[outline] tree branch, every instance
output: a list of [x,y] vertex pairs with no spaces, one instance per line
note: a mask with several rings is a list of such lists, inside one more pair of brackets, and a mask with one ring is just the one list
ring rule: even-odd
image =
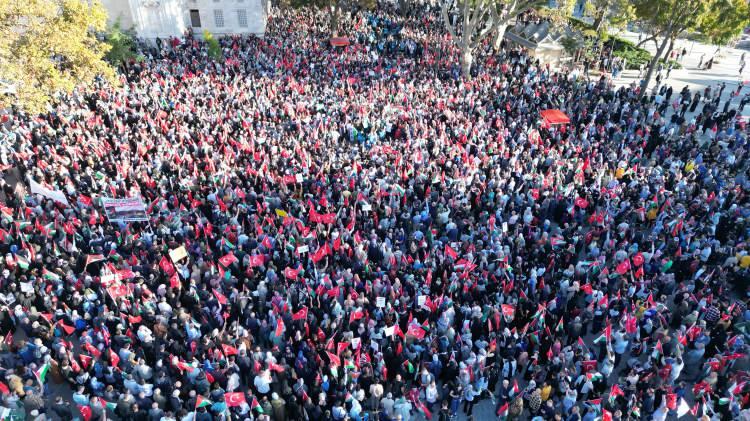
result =
[[445,25],[448,30],[450,35],[453,42],[458,46],[458,38],[456,34],[455,30],[451,22],[449,14],[449,8],[447,0],[443,0],[440,4],[441,6],[442,15]]

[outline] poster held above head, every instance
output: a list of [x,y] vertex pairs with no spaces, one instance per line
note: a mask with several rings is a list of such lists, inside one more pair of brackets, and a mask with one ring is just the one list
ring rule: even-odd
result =
[[116,199],[102,197],[102,205],[109,221],[112,222],[127,222],[148,221],[149,219],[146,212],[146,208],[141,198],[137,197],[136,198]]
[[66,206],[70,206],[68,201],[63,191],[57,190],[53,190],[46,187],[34,181],[33,179],[29,178],[30,190],[32,194],[37,194],[49,199],[53,200]]

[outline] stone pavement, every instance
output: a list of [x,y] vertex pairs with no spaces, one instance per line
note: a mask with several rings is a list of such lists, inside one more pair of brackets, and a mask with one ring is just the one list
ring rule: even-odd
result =
[[[730,97],[729,93],[735,90],[740,82],[744,81],[747,86],[750,81],[750,67],[746,66],[741,76],[739,72],[739,65],[742,54],[746,53],[745,60],[750,62],[750,53],[739,49],[709,45],[683,39],[678,39],[675,43],[675,50],[680,51],[684,48],[688,53],[680,63],[684,68],[672,70],[669,78],[662,81],[672,86],[676,95],[686,86],[694,93],[697,89],[702,92],[705,87],[712,86],[712,91],[723,81],[726,85],[720,104],[721,109],[726,101]],[[617,86],[627,85],[633,83],[639,83],[642,79],[638,77],[639,70],[626,70],[614,81]],[[698,65],[702,55],[704,64],[712,57],[716,57],[711,70],[704,70],[698,69]],[[626,32],[618,36],[638,44],[638,33]],[[732,102],[732,107],[737,107],[742,97],[750,91],[750,87],[744,87],[739,96],[735,97]],[[655,44],[650,41],[641,46],[653,54],[656,50]],[[655,73],[648,88],[651,89],[656,85]],[[750,107],[746,107],[742,114],[747,116],[750,111]],[[699,104],[698,111],[702,108]]]

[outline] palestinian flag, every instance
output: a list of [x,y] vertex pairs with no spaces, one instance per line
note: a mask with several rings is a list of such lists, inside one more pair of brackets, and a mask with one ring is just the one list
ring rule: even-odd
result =
[[197,409],[203,407],[207,407],[213,404],[210,400],[209,400],[200,395],[198,395],[196,401],[195,408]]
[[60,280],[60,276],[56,274],[53,272],[49,271],[45,268],[43,268],[42,277],[46,280],[57,282]]
[[108,409],[114,411],[116,407],[116,403],[110,402],[108,402],[101,398],[98,398],[100,402],[105,409]]
[[29,261],[25,258],[17,254],[16,257],[16,264],[23,270],[28,270],[29,266]]
[[221,243],[221,245],[222,247],[226,247],[230,249],[234,249],[235,247],[235,245],[225,238],[222,238]]
[[597,372],[588,372],[587,374],[586,372],[587,379],[593,382],[599,380],[603,379],[603,375],[601,373]]
[[253,397],[251,408],[252,410],[256,410],[263,415],[264,411],[263,409],[255,397]]
[[50,367],[49,363],[44,364],[44,365],[34,372],[35,375],[41,384],[44,384],[48,373],[50,368]]
[[106,258],[104,255],[100,254],[95,254],[91,255],[87,255],[85,266],[87,266],[91,264],[96,262],[105,260]]

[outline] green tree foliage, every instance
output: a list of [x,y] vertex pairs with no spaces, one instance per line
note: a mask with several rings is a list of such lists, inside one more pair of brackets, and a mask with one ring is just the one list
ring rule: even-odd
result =
[[723,45],[728,43],[742,34],[743,29],[750,24],[750,7],[746,0],[713,0],[710,6],[707,10],[697,29],[713,44]]
[[129,29],[125,31],[122,27],[119,18],[107,31],[105,35],[105,41],[111,47],[105,56],[108,62],[115,66],[122,66],[130,60],[136,58],[135,47],[135,35],[133,31]]
[[635,19],[635,9],[630,0],[588,0],[585,7],[586,14],[593,19],[593,29],[600,34],[606,33],[610,29],[615,28],[619,29],[624,28],[627,24]]
[[666,51],[668,44],[672,43],[681,32],[698,28],[705,17],[711,3],[719,0],[632,0],[636,15],[641,22],[644,28],[648,28],[656,39],[663,39],[658,45],[657,51],[649,63],[648,70],[644,79],[641,95],[645,95],[647,86],[651,79],[659,60]]
[[204,30],[203,35],[204,39],[206,43],[209,57],[215,60],[221,60],[222,56],[222,53],[220,45],[217,39],[208,30]]
[[98,74],[115,83],[115,72],[104,59],[111,46],[96,37],[106,29],[107,15],[99,0],[0,0],[0,79],[14,87],[15,95],[0,96],[0,106],[5,107],[17,105],[31,112],[42,112],[57,93],[70,93],[76,86],[91,83]]

